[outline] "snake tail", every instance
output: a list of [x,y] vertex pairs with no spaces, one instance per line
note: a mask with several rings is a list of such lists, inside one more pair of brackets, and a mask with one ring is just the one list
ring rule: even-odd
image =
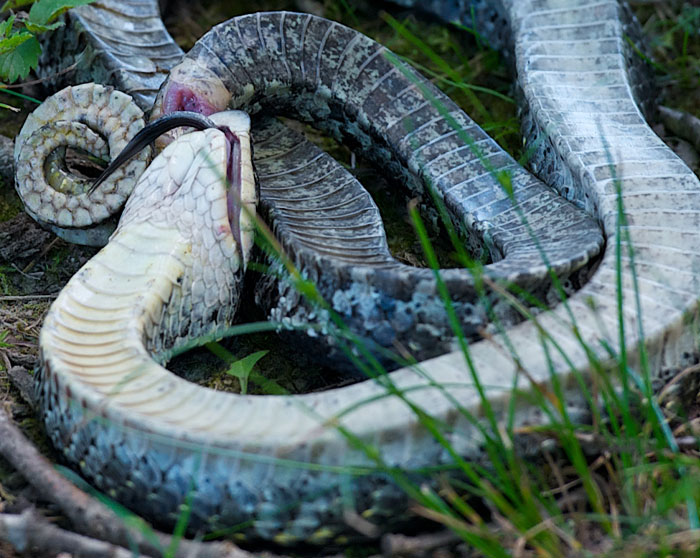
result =
[[124,148],[128,142],[144,125],[144,114],[128,95],[110,87],[85,84],[66,88],[50,97],[29,115],[15,141],[16,188],[28,214],[63,238],[83,244],[104,245],[114,228],[115,215],[121,210],[132,191],[136,180],[144,171],[151,157],[150,148],[145,150],[125,165],[95,192],[89,196],[90,180],[76,176],[62,168],[57,168],[46,177],[46,169],[58,149],[69,147],[80,148],[105,160],[116,157]]

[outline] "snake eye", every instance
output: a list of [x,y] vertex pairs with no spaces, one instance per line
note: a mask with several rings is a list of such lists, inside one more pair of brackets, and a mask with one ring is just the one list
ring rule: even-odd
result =
[[110,163],[107,167],[93,183],[87,195],[92,194],[99,186],[105,180],[119,167],[137,154],[161,135],[178,127],[186,126],[201,130],[215,128],[216,124],[201,113],[182,111],[168,114],[150,123],[138,132],[117,156]]

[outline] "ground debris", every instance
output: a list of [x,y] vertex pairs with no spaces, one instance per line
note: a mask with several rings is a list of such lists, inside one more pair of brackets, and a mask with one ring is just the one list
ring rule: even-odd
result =
[[53,234],[40,228],[27,214],[22,213],[8,221],[0,224],[0,263],[7,264],[14,263],[18,265],[30,263],[31,259],[41,252],[43,247],[52,239]]
[[18,390],[22,398],[30,407],[35,408],[36,402],[34,391],[34,379],[27,369],[21,366],[14,366],[8,370],[8,375],[12,383]]
[[45,294],[54,294],[60,291],[66,281],[98,250],[94,248],[69,244],[43,229],[25,213],[21,213],[9,220],[0,223],[0,297]]

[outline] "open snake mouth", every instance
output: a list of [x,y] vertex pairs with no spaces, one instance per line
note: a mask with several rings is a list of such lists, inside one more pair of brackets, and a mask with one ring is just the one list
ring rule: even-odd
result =
[[231,95],[226,86],[217,75],[204,65],[187,60],[183,61],[171,69],[168,77],[161,89],[152,108],[151,118],[156,118],[171,113],[185,111],[195,112],[208,116],[225,110],[229,103]]
[[162,109],[164,114],[168,114],[185,111],[198,113],[208,116],[221,110],[208,102],[203,96],[184,84],[173,82],[168,85],[167,91],[163,99],[163,104]]
[[242,208],[241,201],[243,166],[241,143],[239,136],[227,125],[219,125],[205,116],[196,112],[181,111],[168,114],[150,123],[137,133],[119,154],[95,180],[88,193],[90,194],[118,168],[163,134],[179,127],[190,127],[199,130],[215,128],[221,131],[226,138],[227,150],[226,177],[227,184],[226,193],[228,218],[232,233],[238,245],[241,246],[241,235],[240,224]]

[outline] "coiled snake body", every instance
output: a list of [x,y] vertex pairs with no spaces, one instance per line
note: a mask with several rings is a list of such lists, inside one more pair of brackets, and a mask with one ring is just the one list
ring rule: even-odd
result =
[[[392,372],[389,380],[404,397],[390,396],[386,381],[367,381],[325,392],[280,397],[225,394],[194,386],[171,374],[147,356],[163,361],[173,346],[231,323],[230,272],[211,264],[231,255],[230,236],[196,232],[197,215],[210,215],[209,226],[222,216],[205,194],[195,199],[172,187],[164,207],[149,176],[166,172],[163,161],[135,189],[113,241],[70,281],[48,315],[40,340],[42,361],[38,383],[44,421],[55,445],[95,484],[136,511],[163,522],[174,522],[184,501],[192,505],[191,527],[217,529],[240,525],[243,534],[279,541],[340,542],[353,533],[344,518],[348,508],[381,525],[402,518],[408,499],[387,475],[371,470],[376,461],[410,470],[452,462],[449,454],[421,423],[416,406],[438,419],[452,448],[470,460],[484,461],[482,434],[462,411],[480,414],[480,399],[462,352],[451,350],[451,330],[432,272],[400,265],[389,256],[376,208],[366,193],[323,154],[274,121],[263,120],[253,132],[262,206],[286,249],[353,331],[383,346],[401,342],[422,358],[421,371],[408,367]],[[470,344],[471,359],[497,413],[504,409],[515,385],[527,391],[530,381],[547,382],[551,368],[566,379],[573,365],[586,377],[591,353],[604,361],[621,347],[617,318],[616,241],[623,247],[621,271],[625,347],[634,347],[643,329],[654,375],[680,366],[695,350],[696,295],[700,257],[694,250],[700,206],[699,181],[647,126],[636,100],[647,95],[646,83],[622,34],[630,19],[616,1],[508,0],[473,3],[475,16],[503,42],[512,44],[527,138],[535,147],[534,168],[549,183],[600,222],[608,245],[592,278],[564,304],[537,317],[553,341],[545,351],[536,324],[527,321],[508,330],[508,346],[500,336]],[[495,262],[486,268],[493,280],[508,280],[542,297],[549,291],[541,249],[558,276],[577,285],[603,240],[595,222],[522,169],[443,94],[381,46],[342,25],[309,15],[270,12],[235,18],[212,29],[169,75],[154,105],[154,115],[185,108],[211,113],[229,107],[256,113],[274,110],[310,121],[347,143],[418,191],[428,183],[443,201],[456,225],[476,244],[485,244]],[[475,335],[485,324],[484,310],[467,270],[443,270],[442,274],[466,333]],[[314,319],[313,312],[288,282],[262,283],[258,294],[272,318],[300,322]],[[515,319],[495,294],[486,297],[506,321]],[[520,421],[542,420],[522,404]],[[493,176],[510,176],[514,197]],[[364,443],[377,449],[376,457],[361,450]],[[632,245],[636,275],[630,270]]]

